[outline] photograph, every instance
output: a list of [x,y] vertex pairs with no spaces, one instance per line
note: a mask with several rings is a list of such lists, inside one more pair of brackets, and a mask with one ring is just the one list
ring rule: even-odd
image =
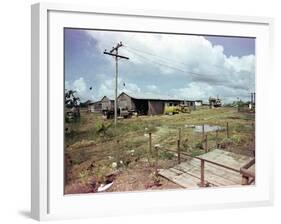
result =
[[204,189],[208,188],[243,187],[255,184],[255,147],[256,71],[256,38],[248,36],[223,36],[198,33],[169,33],[138,31],[92,29],[64,27],[63,35],[64,53],[63,57],[64,67],[64,100],[64,126],[62,132],[64,135],[64,195],[73,194],[152,191],[161,190]]

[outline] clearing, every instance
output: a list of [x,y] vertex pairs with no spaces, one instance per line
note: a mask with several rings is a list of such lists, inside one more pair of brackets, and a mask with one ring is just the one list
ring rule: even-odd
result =
[[[98,192],[99,187],[104,186],[111,186],[105,190],[109,192],[132,191],[137,191],[149,189],[165,189],[180,188],[185,187],[155,174],[155,164],[159,170],[172,168],[176,166],[178,162],[177,155],[178,139],[180,138],[180,151],[192,156],[200,156],[205,155],[207,146],[208,153],[215,153],[218,148],[224,152],[230,152],[237,155],[237,161],[244,156],[248,158],[254,156],[255,144],[255,114],[238,113],[237,108],[225,107],[213,109],[202,107],[189,114],[185,113],[173,115],[141,116],[128,119],[119,119],[116,127],[114,127],[113,120],[104,120],[100,114],[81,111],[81,116],[80,120],[73,123],[66,123],[65,140],[65,194]],[[206,131],[203,136],[202,131],[198,131],[198,127],[204,125],[206,125]],[[181,165],[191,160],[183,156]],[[156,157],[155,148],[155,144],[160,148]],[[149,147],[150,132],[151,134],[152,144],[152,148]],[[215,156],[217,162],[221,163],[219,156]],[[211,126],[218,127],[208,131]],[[227,123],[228,125],[228,137],[226,131]],[[206,139],[206,133],[208,141],[206,146]]]

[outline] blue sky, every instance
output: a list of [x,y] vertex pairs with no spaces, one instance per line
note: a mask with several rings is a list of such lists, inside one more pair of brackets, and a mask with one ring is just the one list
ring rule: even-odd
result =
[[205,101],[211,96],[220,96],[225,103],[238,99],[249,100],[250,92],[254,92],[255,80],[255,38],[249,38],[187,35],[160,34],[123,32],[65,29],[65,85],[67,89],[76,89],[79,97],[84,101],[89,99],[95,101],[106,95],[110,97],[114,96],[115,61],[113,57],[102,54],[105,49],[109,50],[120,41],[125,45],[119,49],[119,53],[130,58],[129,60],[119,59],[119,93],[126,92],[130,95],[139,97],[156,98],[201,99]]

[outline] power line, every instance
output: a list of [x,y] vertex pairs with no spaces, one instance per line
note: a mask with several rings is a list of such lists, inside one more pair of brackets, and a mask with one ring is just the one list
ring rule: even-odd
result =
[[[163,60],[165,60],[170,62],[171,60],[168,58],[154,54],[150,52],[144,51],[127,45],[124,47],[128,48],[132,49],[131,50],[146,54],[159,58]],[[212,64],[214,65],[204,64],[210,67],[216,67],[220,69],[224,69],[224,67],[217,65],[216,65]],[[187,66],[189,66],[189,65],[183,62],[178,62],[172,61],[175,63]]]
[[128,49],[126,50],[138,56],[139,57],[140,57],[146,61],[144,62],[150,62],[154,65],[156,64],[167,67],[171,69],[172,69],[185,73],[193,75],[193,76],[202,78],[202,76],[203,76],[209,79],[209,80],[218,81],[215,79],[210,77],[210,75],[199,73],[194,72],[185,70],[182,69],[174,66],[167,63],[165,63],[165,64],[158,61],[152,60],[151,59],[144,56],[136,52],[133,52]]
[[[170,60],[167,58],[160,56],[157,55],[152,53],[146,52],[142,50],[137,50],[136,48],[128,47],[126,44],[126,50],[146,60],[146,62],[149,61],[153,63],[154,64],[156,64],[170,68],[184,73],[190,74],[194,76],[198,76],[200,78],[206,77],[208,80],[212,80],[217,82],[218,80],[210,76],[221,76],[221,74],[208,74],[198,73],[186,70],[185,70],[174,65],[171,65]],[[162,59],[162,62],[164,63],[159,62],[159,60],[155,61],[156,59],[153,60],[153,59],[145,57],[143,54],[140,53],[142,53],[154,56],[159,58]],[[249,82],[248,91],[250,91],[250,87],[251,79],[249,76]],[[178,63],[180,64],[188,66],[187,64],[183,63]],[[222,68],[224,67],[217,66],[217,67]],[[167,60],[167,61],[164,61],[163,62],[163,59]],[[219,81],[222,83],[223,83],[223,81]],[[230,74],[226,74],[229,75],[230,77]],[[209,66],[211,66],[210,64]]]

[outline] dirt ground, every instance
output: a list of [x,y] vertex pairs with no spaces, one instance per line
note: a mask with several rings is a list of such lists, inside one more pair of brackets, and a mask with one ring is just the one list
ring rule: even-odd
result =
[[[158,168],[168,168],[174,166],[177,162],[176,154],[166,150],[177,150],[177,141],[180,135],[181,142],[180,146],[182,151],[194,156],[200,155],[204,153],[205,141],[205,136],[200,132],[195,131],[194,125],[217,125],[222,128],[216,133],[215,131],[205,132],[208,136],[207,146],[210,150],[217,148],[230,151],[241,154],[250,155],[254,154],[255,144],[255,125],[254,127],[255,118],[254,114],[239,113],[236,108],[226,107],[211,109],[203,108],[192,111],[192,114],[185,113],[174,115],[143,116],[126,119],[119,119],[116,128],[111,120],[104,120],[100,114],[82,111],[80,120],[73,123],[66,123],[65,140],[65,193],[68,194],[97,192],[103,187],[109,187],[105,192],[117,192],[181,188],[165,179],[155,175],[155,171],[156,159]],[[152,148],[150,153],[149,144],[149,133],[151,133],[152,139]],[[154,145],[159,146],[158,156],[156,156]],[[227,122],[229,126],[229,136],[226,135],[226,126]]]

